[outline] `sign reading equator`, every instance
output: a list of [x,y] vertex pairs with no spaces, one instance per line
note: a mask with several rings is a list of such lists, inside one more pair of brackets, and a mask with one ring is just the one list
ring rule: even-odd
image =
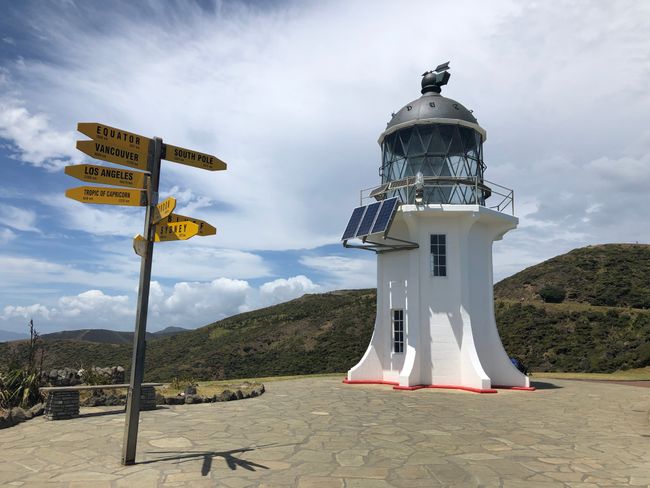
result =
[[65,192],[66,197],[76,200],[83,203],[134,206],[147,206],[146,192],[142,190],[121,188],[101,187],[82,186],[69,189]]
[[88,155],[94,158],[99,159],[116,164],[128,166],[142,170],[147,170],[147,157],[148,155],[146,150],[140,150],[128,149],[115,145],[111,143],[107,143],[92,140],[88,141],[76,141],[76,148]]
[[148,151],[150,139],[144,136],[94,122],[88,123],[78,123],[77,130],[96,141],[100,141],[104,142],[128,149],[133,149],[137,151]]
[[212,171],[225,170],[227,169],[227,164],[215,156],[208,154],[167,144],[165,144],[163,159],[174,162]]
[[140,172],[127,169],[117,168],[87,164],[65,166],[65,174],[86,182],[120,186],[134,188],[145,188],[145,184],[147,173]]

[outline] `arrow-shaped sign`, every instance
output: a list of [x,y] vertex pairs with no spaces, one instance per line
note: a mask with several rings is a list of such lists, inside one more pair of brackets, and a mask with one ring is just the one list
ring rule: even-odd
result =
[[147,242],[143,237],[142,235],[136,235],[133,240],[133,248],[135,252],[135,253],[141,257],[145,257],[146,252]]
[[121,188],[101,187],[82,186],[66,190],[65,196],[83,203],[116,205],[131,206],[147,206],[146,192],[142,190]]
[[225,170],[227,169],[227,164],[215,156],[188,149],[175,146],[166,143],[163,154],[163,159],[174,162],[212,171]]
[[154,242],[170,241],[175,240],[186,240],[194,236],[198,233],[198,225],[189,221],[182,221],[168,224],[164,223],[158,223],[155,227],[155,237]]
[[142,170],[147,170],[147,160],[148,154],[146,150],[127,149],[114,144],[101,141],[76,141],[76,147],[77,149],[94,158],[117,164],[131,167]]
[[117,146],[138,151],[142,151],[147,153],[151,139],[140,135],[98,123],[93,122],[91,123],[78,123],[77,130],[87,136],[96,141],[100,141]]
[[172,212],[164,221],[164,223],[173,223],[183,221],[189,221],[194,223],[198,225],[199,229],[197,235],[202,236],[208,236],[216,234],[216,228],[210,224],[205,221],[191,217],[178,214]]
[[138,188],[145,188],[146,173],[125,169],[87,164],[65,166],[65,174],[87,182],[105,184],[125,187]]
[[176,204],[176,199],[173,197],[169,197],[161,202],[157,204],[153,211],[152,223],[157,223],[169,216],[175,208]]

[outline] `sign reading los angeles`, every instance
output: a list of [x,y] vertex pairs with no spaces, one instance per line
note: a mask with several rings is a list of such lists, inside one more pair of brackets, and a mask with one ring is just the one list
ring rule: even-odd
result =
[[141,190],[133,189],[102,187],[83,186],[66,190],[66,197],[85,203],[100,204],[131,206],[147,206],[146,192]]
[[163,143],[161,138],[150,138],[95,122],[78,123],[77,130],[92,139],[76,142],[77,149],[94,158],[111,163],[136,169],[144,172],[88,164],[71,165],[65,168],[65,173],[82,181],[113,186],[83,186],[66,190],[66,197],[88,204],[102,204],[146,207],[144,233],[133,238],[133,249],[141,258],[141,266],[131,376],[127,395],[125,428],[122,455],[122,465],[132,465],[135,461],[142,383],[144,375],[144,355],[148,297],[150,288],[153,250],[155,242],[186,240],[198,235],[205,236],[216,234],[216,228],[205,221],[172,213],[176,206],[176,199],[171,196],[159,203],[158,198],[161,164],[162,159],[211,171],[225,170],[227,165],[216,156]]
[[65,174],[86,182],[103,184],[135,188],[145,188],[146,173],[125,169],[87,164],[79,164],[65,167]]
[[174,162],[212,171],[225,170],[227,169],[227,164],[215,156],[167,144],[166,143],[163,159]]

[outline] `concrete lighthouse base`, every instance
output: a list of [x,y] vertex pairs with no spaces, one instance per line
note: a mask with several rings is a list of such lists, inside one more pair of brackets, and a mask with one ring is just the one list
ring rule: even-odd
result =
[[426,205],[401,205],[388,234],[396,238],[417,243],[420,248],[378,254],[377,311],[374,332],[369,346],[359,363],[348,371],[346,383],[384,383],[394,385],[396,389],[415,389],[425,387],[457,388],[480,392],[495,392],[495,388],[531,389],[528,377],[514,367],[503,347],[496,326],[493,303],[492,244],[517,225],[518,218],[477,205],[430,204]]

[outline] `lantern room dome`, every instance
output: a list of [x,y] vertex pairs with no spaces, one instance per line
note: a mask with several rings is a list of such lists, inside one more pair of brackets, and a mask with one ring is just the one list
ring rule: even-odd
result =
[[410,122],[431,119],[450,119],[463,121],[474,124],[478,124],[477,120],[468,109],[458,102],[434,92],[427,92],[417,99],[410,102],[393,115],[387,125],[387,129]]
[[398,130],[416,125],[435,124],[448,124],[465,126],[475,130],[481,135],[482,142],[486,141],[486,131],[478,123],[472,112],[460,103],[453,99],[445,97],[440,94],[442,86],[447,84],[450,77],[448,63],[439,66],[436,70],[424,73],[421,83],[421,97],[410,102],[393,114],[385,130],[381,135],[378,142],[381,144],[385,136]]

